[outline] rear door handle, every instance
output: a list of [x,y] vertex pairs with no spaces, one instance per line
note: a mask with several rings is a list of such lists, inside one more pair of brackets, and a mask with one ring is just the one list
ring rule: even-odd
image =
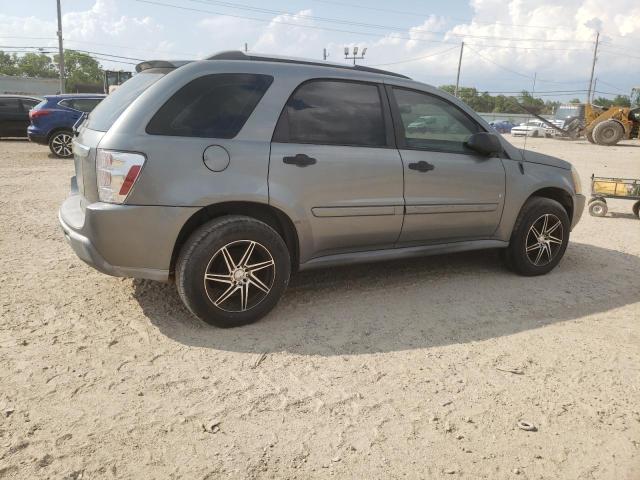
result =
[[415,170],[421,172],[427,172],[435,169],[434,165],[429,163],[430,162],[422,161],[418,161],[420,162],[413,163],[409,163],[408,165],[409,169]]
[[305,167],[316,163],[316,159],[308,156],[305,154],[297,154],[294,156],[289,156],[283,157],[283,162],[286,164],[296,165],[300,167]]

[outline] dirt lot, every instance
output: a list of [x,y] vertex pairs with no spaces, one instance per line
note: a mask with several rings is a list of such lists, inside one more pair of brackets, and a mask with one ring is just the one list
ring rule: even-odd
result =
[[[258,324],[236,330],[218,330],[195,321],[182,306],[172,285],[103,276],[79,261],[65,243],[57,223],[57,208],[66,195],[73,161],[49,158],[47,148],[20,141],[1,141],[0,154],[0,478],[145,478],[333,478],[640,479],[640,222],[631,216],[631,202],[613,204],[614,217],[595,218],[585,214],[559,267],[545,278],[520,278],[504,270],[493,251],[305,273],[296,277],[278,308]],[[609,148],[549,139],[529,139],[527,147],[573,161],[581,172],[586,189],[590,173],[640,177],[640,142]],[[537,432],[518,429],[520,419],[536,425]]]

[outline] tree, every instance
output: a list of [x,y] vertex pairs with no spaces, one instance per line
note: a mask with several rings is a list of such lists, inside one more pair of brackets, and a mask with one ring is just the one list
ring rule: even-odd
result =
[[[66,90],[72,92],[77,89],[78,84],[101,84],[103,80],[103,71],[98,61],[89,55],[72,50],[65,50],[65,58]],[[53,61],[58,62],[58,55],[56,55]]]
[[41,53],[27,53],[18,58],[17,64],[19,75],[29,77],[52,78],[58,75],[56,67],[53,65],[50,57]]
[[574,104],[578,104],[582,103],[580,99],[576,98],[575,98],[571,100],[567,103]]
[[9,75],[13,76],[18,75],[19,70],[17,65],[18,59],[15,53],[11,55],[0,50],[0,74],[5,75]]

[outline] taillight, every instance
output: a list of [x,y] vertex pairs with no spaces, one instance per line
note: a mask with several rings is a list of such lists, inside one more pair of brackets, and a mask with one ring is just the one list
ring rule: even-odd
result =
[[46,109],[39,109],[35,110],[33,109],[29,111],[29,119],[33,119],[45,116],[50,114],[53,111]]
[[114,151],[110,150],[98,149],[96,156],[96,169],[99,198],[102,202],[117,203],[123,203],[138,178],[146,157],[140,154]]

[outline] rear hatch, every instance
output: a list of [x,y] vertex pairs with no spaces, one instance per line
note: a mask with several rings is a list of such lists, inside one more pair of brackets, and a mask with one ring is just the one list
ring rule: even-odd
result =
[[83,196],[82,206],[98,201],[95,160],[97,147],[104,136],[118,118],[144,91],[169,72],[188,62],[180,62],[152,61],[140,64],[136,68],[139,73],[135,75],[110,94],[89,114],[84,122],[79,126],[73,145],[77,190]]

